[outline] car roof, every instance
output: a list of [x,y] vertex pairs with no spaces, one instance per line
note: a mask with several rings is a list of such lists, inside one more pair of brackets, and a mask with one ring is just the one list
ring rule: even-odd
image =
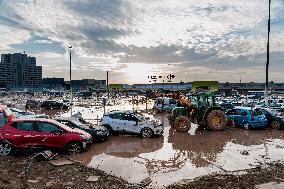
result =
[[107,115],[119,113],[127,113],[132,114],[130,113],[134,113],[137,111],[131,110],[115,110],[111,111],[107,113],[104,114]]
[[55,123],[57,122],[51,119],[41,118],[29,118],[23,117],[25,118],[18,118],[13,120],[12,122],[28,121],[36,122],[34,121],[45,122]]
[[58,120],[63,120],[72,121],[77,119],[74,117],[57,117],[53,119]]

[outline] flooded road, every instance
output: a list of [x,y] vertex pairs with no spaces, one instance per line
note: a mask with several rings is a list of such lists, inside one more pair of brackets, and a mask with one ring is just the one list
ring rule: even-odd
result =
[[[174,183],[210,174],[232,172],[236,174],[244,173],[244,170],[256,167],[260,165],[278,161],[284,163],[284,130],[273,130],[269,129],[261,130],[248,130],[237,128],[228,128],[223,131],[215,132],[203,130],[199,130],[197,125],[192,124],[192,127],[189,133],[182,133],[174,131],[169,124],[165,114],[153,115],[163,122],[165,127],[163,136],[158,138],[144,139],[137,136],[110,136],[108,140],[101,143],[93,144],[90,149],[86,152],[72,156],[73,159],[82,163],[90,167],[97,168],[110,174],[121,177],[126,180],[133,183],[138,183],[147,178],[151,179],[150,187],[161,188]],[[103,108],[99,106],[92,106],[86,107],[77,106],[72,108],[72,114],[80,112],[84,118],[96,124],[96,118],[100,119],[103,114]],[[145,103],[138,106],[131,104],[129,100],[124,101],[120,100],[106,107],[106,112],[113,110],[127,110],[132,109],[145,110]],[[41,110],[40,113],[45,113],[51,116],[71,116],[71,110]],[[148,107],[153,107],[153,102],[149,102]]]
[[91,149],[87,152],[75,155],[72,158],[85,164],[90,167],[97,168],[106,172],[123,178],[130,182],[137,183],[142,181],[143,179],[150,178],[152,182],[150,186],[157,187],[161,187],[187,179],[191,179],[208,174],[237,171],[243,170],[255,167],[259,165],[276,161],[284,162],[284,130],[247,130],[236,128],[228,128],[224,131],[216,132],[202,130],[198,130],[197,125],[193,125],[192,129],[187,133],[183,133],[177,132],[171,129],[165,116],[159,114],[156,118],[164,122],[165,127],[165,131],[163,136],[159,138],[144,139],[139,137],[131,136],[111,136],[108,141],[92,145]]

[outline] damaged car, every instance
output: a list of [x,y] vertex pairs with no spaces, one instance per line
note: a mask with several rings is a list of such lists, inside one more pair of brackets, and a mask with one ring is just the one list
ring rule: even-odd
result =
[[229,120],[233,120],[236,127],[242,127],[246,129],[263,128],[265,128],[267,125],[267,120],[265,116],[261,111],[255,110],[250,110],[243,108],[235,108],[230,110],[226,113],[228,121]]
[[92,140],[95,142],[97,142],[104,141],[108,139],[109,132],[108,131],[105,127],[100,126],[96,126],[89,124],[87,124],[83,123],[82,119],[81,119],[74,117],[57,117],[53,119],[71,128],[77,128],[82,130],[88,133],[92,136]]
[[257,108],[254,110],[261,111],[263,113],[268,121],[268,126],[274,129],[284,129],[284,116],[280,116],[277,112],[268,108]]
[[151,119],[144,116],[135,111],[112,111],[108,113],[104,114],[104,115],[101,120],[100,125],[105,127],[107,128],[109,133],[114,134],[114,133],[127,134],[137,134],[144,138],[149,138],[155,135],[162,135],[164,130],[163,124],[158,120],[154,119]]
[[0,155],[8,155],[12,154],[16,150],[22,150],[27,148],[32,149],[54,149],[64,151],[69,154],[78,153],[84,150],[91,145],[91,135],[79,129],[72,129],[60,123],[53,120],[47,119],[15,119],[7,123],[0,128]]

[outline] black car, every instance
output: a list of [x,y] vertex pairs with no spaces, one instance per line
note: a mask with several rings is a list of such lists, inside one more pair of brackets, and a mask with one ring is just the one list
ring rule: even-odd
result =
[[40,101],[32,100],[27,100],[25,107],[25,109],[29,109],[38,108],[40,107]]
[[255,108],[261,111],[266,117],[266,118],[268,121],[268,127],[269,127],[276,129],[284,129],[284,118],[282,117],[278,117],[276,112],[271,111],[270,109],[262,108]]
[[83,122],[79,119],[74,117],[56,117],[55,120],[66,125],[71,128],[77,128],[82,130],[88,133],[92,136],[93,142],[99,142],[107,140],[109,135],[108,131],[105,127],[99,126],[93,126],[89,124],[81,123]]
[[46,100],[48,101],[44,101],[41,105],[41,108],[46,109],[67,109],[70,107],[64,103],[52,100]]
[[231,103],[224,103],[220,105],[223,109],[226,113],[227,111],[234,108],[234,105]]

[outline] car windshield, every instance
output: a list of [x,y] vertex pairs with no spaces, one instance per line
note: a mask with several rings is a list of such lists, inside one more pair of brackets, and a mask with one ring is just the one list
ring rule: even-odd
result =
[[76,125],[81,128],[87,129],[91,128],[90,127],[80,122],[79,120],[75,119],[71,121]]
[[57,121],[50,121],[53,123],[59,126],[65,130],[67,131],[74,132],[74,130],[73,129],[69,127],[64,124],[61,123]]
[[262,115],[264,114],[258,109],[254,109],[256,110],[250,110],[250,111],[253,116],[257,116]]
[[145,116],[141,113],[139,112],[135,112],[132,114],[140,120],[140,121],[144,121],[145,120]]
[[276,114],[278,113],[274,110],[268,109],[263,109],[266,111],[270,114],[274,116],[278,115]]

